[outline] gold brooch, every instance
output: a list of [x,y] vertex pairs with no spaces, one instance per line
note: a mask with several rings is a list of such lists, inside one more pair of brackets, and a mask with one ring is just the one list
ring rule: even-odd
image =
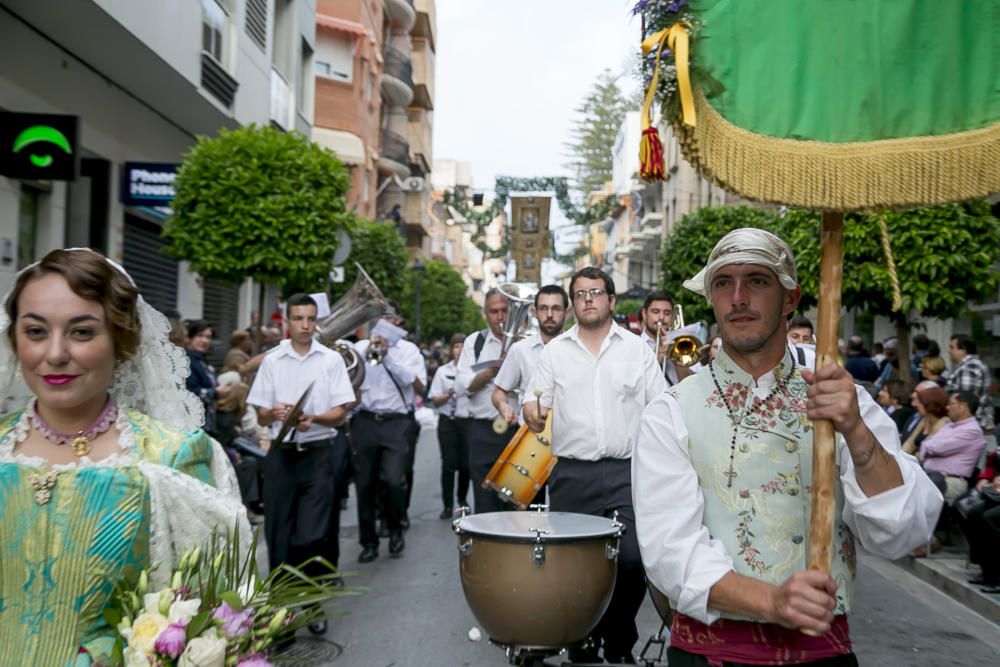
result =
[[51,498],[51,490],[57,480],[57,475],[54,471],[43,474],[31,474],[28,481],[35,490],[34,498],[37,505],[43,505],[49,502]]

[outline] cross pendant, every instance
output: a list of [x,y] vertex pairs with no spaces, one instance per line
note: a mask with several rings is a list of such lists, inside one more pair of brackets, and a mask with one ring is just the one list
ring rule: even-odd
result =
[[732,463],[731,463],[728,470],[722,474],[727,478],[727,488],[732,488],[732,482],[733,478],[737,476],[737,474],[733,467]]

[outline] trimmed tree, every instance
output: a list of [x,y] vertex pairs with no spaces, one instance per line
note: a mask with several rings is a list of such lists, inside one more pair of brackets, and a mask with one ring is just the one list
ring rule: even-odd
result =
[[[235,283],[252,276],[256,282],[277,284],[283,291],[300,290],[315,292],[325,290],[339,231],[351,228],[353,217],[347,210],[344,196],[350,183],[347,171],[331,151],[321,148],[302,135],[253,125],[231,130],[222,130],[216,138],[200,137],[186,156],[175,181],[176,196],[172,204],[173,213],[162,233],[171,241],[167,252],[175,259],[189,261],[193,270],[205,278]],[[262,290],[258,312],[264,311]]]
[[565,144],[570,160],[567,166],[575,175],[577,189],[585,194],[603,187],[605,182],[611,180],[613,147],[617,133],[625,118],[625,114],[631,107],[616,83],[616,77],[606,68],[597,78],[585,98],[575,110],[577,116],[571,131],[571,140]]
[[692,277],[704,267],[715,244],[728,232],[743,227],[753,227],[774,231],[774,218],[770,212],[747,206],[721,206],[700,208],[682,217],[674,227],[672,233],[666,238],[660,254],[661,270],[661,286],[684,308],[685,320],[690,323],[700,320],[714,323],[714,312],[705,299],[683,288],[683,282]]
[[[914,317],[944,319],[960,317],[968,313],[968,303],[990,299],[995,295],[1000,276],[995,268],[1000,259],[1000,221],[992,215],[988,201],[977,200],[968,202],[884,212],[885,220],[901,290],[902,306],[898,314],[892,311],[892,285],[882,244],[877,214],[848,214],[844,228],[844,265],[842,303],[845,308],[855,308],[868,314],[888,316],[896,325],[901,377],[911,380],[909,368],[909,333]],[[790,244],[795,254],[804,307],[816,304],[819,288],[820,229],[818,212],[791,209],[773,230]]]
[[420,323],[421,336],[424,340],[443,339],[447,341],[453,333],[468,333],[481,327],[482,317],[479,310],[466,294],[466,286],[459,273],[446,263],[438,260],[430,260],[425,263],[423,272],[409,271],[406,279],[401,306],[402,313],[407,322],[407,327],[412,333],[416,328],[416,282],[420,281],[421,304]]
[[391,221],[375,221],[358,219],[349,232],[351,240],[351,253],[344,265],[345,280],[341,283],[332,283],[330,291],[331,303],[336,302],[354,283],[358,273],[355,264],[359,262],[386,298],[399,301],[402,297],[406,283],[406,268],[409,258],[404,241]]

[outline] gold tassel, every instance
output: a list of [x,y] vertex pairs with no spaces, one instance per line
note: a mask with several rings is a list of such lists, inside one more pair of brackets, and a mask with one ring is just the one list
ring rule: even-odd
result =
[[686,125],[695,126],[696,120],[689,68],[689,39],[685,23],[677,23],[646,38],[642,44],[642,53],[647,53],[656,48],[656,53],[653,76],[642,105],[642,135],[640,143],[640,176],[646,180],[664,180],[665,172],[663,145],[657,129],[652,123],[652,106],[659,79],[662,50],[666,44],[673,53],[677,70],[678,88],[681,104],[683,121]]

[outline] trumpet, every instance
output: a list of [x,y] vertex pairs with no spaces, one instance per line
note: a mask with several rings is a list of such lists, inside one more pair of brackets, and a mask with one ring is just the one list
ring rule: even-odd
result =
[[375,366],[381,364],[383,361],[387,350],[379,343],[370,344],[365,353],[365,359],[368,366]]

